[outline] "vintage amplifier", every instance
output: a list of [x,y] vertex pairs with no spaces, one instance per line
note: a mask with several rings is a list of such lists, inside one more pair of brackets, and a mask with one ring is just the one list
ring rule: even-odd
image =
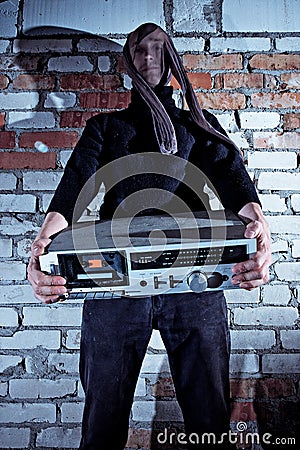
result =
[[78,223],[62,231],[54,237],[45,254],[39,258],[42,271],[52,274],[58,274],[66,278],[68,291],[74,293],[87,294],[87,298],[105,298],[112,295],[142,297],[166,293],[199,292],[221,289],[232,289],[236,287],[231,283],[232,267],[235,263],[247,260],[256,250],[256,239],[244,238],[245,222],[229,211],[224,210],[189,214],[153,216],[136,216],[132,218],[121,218],[110,220]]

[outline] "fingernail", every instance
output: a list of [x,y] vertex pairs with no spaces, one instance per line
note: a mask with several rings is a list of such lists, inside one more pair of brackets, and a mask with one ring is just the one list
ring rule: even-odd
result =
[[39,248],[40,247],[36,246],[34,247],[33,248],[33,252],[36,256],[39,252]]

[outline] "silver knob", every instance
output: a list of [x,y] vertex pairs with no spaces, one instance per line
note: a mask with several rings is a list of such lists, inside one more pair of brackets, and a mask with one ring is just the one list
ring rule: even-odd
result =
[[187,282],[190,288],[193,292],[199,293],[205,291],[208,285],[208,282],[206,274],[200,271],[193,271],[188,275]]

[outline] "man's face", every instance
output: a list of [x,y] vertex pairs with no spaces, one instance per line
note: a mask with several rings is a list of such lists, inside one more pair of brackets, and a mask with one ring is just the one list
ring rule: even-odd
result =
[[135,45],[131,46],[130,50],[133,63],[137,70],[152,88],[158,85],[162,77],[164,70],[164,43],[162,39],[158,36],[156,32],[152,32]]

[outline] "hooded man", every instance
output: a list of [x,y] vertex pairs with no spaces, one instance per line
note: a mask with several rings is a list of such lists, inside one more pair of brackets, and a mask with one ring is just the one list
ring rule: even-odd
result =
[[[162,210],[170,214],[179,211],[183,204],[192,212],[209,207],[204,194],[199,196],[190,186],[196,180],[189,180],[189,163],[201,170],[213,185],[223,205],[250,220],[244,236],[257,239],[257,252],[251,259],[233,266],[232,284],[250,290],[267,282],[270,262],[270,239],[268,226],[263,216],[255,189],[246,171],[239,151],[223,130],[213,115],[201,109],[170,37],[157,25],[148,22],[130,33],[124,48],[124,56],[128,72],[133,84],[131,104],[125,110],[108,113],[102,113],[89,119],[81,137],[71,156],[48,210],[43,226],[33,244],[28,270],[28,278],[34,289],[36,297],[46,304],[55,302],[67,291],[63,277],[46,275],[40,271],[38,259],[51,240],[51,236],[77,220],[84,206],[76,210],[76,202],[86,182],[99,172],[105,176],[96,182],[97,187],[104,180],[106,192],[100,211],[100,219],[113,219],[116,215],[132,217],[137,214],[156,214]],[[184,419],[188,448],[228,448],[224,443],[229,429],[229,337],[225,298],[222,291],[196,293],[155,295],[151,297],[90,300],[84,302],[81,336],[80,372],[82,384],[86,394],[80,450],[122,450],[126,444],[130,412],[137,380],[153,328],[159,330],[167,351],[177,397]],[[176,107],[172,98],[173,90],[168,84],[172,74],[178,82],[190,110],[182,110]],[[156,162],[149,168],[149,157],[167,167],[167,176],[163,176]],[[130,166],[117,165],[122,156],[130,156]],[[206,180],[199,177],[198,184],[202,191]],[[210,432],[216,439],[201,441]]]

